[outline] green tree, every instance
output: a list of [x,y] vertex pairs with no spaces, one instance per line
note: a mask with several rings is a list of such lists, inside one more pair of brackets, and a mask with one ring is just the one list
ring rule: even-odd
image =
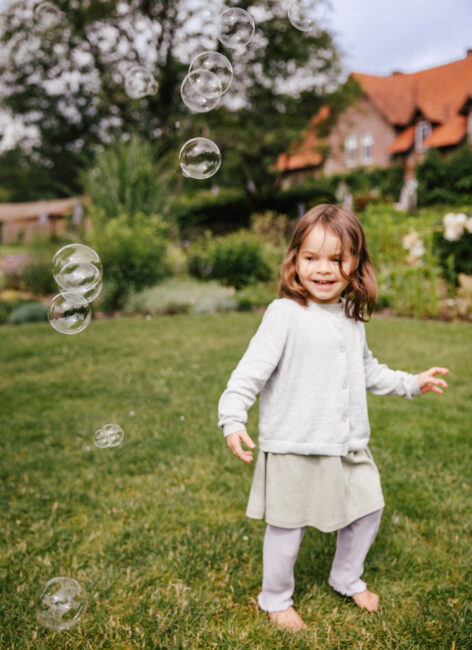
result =
[[[244,185],[256,207],[261,195],[272,191],[274,179],[273,166],[278,156],[299,133],[324,100],[325,96],[337,87],[339,76],[339,53],[327,30],[310,36],[291,27],[279,0],[227,2],[248,9],[256,21],[256,34],[249,46],[240,51],[223,49],[217,40],[215,25],[222,5],[216,0],[51,0],[61,13],[58,23],[46,28],[37,23],[28,0],[18,0],[2,18],[0,68],[3,107],[38,131],[38,141],[31,144],[31,158],[41,163],[47,170],[57,193],[80,190],[80,172],[89,162],[94,151],[121,136],[136,133],[148,139],[161,141],[160,153],[177,149],[189,136],[208,135],[220,144],[226,161],[218,177],[218,183]],[[180,84],[193,56],[206,49],[219,49],[231,59],[234,70],[234,81],[220,108],[202,116],[190,115],[180,98]],[[160,85],[157,94],[132,101],[123,90],[123,76],[127,67],[135,62],[151,68]]]

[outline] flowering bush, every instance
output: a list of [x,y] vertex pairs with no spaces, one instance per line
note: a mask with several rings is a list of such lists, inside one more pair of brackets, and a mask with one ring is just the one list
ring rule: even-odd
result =
[[447,280],[453,287],[457,287],[459,283],[459,274],[472,275],[472,217],[462,213],[448,213],[444,216],[442,222],[444,231],[436,233],[435,242],[435,248]]

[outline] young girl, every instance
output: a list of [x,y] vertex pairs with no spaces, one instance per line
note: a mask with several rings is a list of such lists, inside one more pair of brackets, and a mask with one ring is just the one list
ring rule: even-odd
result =
[[378,531],[384,503],[378,471],[368,447],[370,431],[367,411],[366,390],[379,395],[393,394],[408,398],[430,391],[442,394],[447,383],[434,375],[447,373],[449,369],[434,367],[417,375],[392,370],[375,359],[367,346],[364,326],[376,303],[377,287],[361,224],[352,211],[331,205],[319,205],[311,210],[299,221],[282,264],[279,291],[281,297],[270,304],[247,350],[234,371],[219,402],[219,424],[233,453],[247,463],[252,462],[255,445],[245,428],[248,412],[260,391],[259,452],[246,513],[248,517],[266,520],[267,526],[264,540],[262,590],[258,597],[259,606],[279,628],[297,630],[307,627],[293,607],[294,565],[306,527],[313,526],[324,532],[337,531],[337,546],[328,582],[334,590],[353,599],[357,605],[370,611],[378,609],[379,599],[361,579],[365,559]]

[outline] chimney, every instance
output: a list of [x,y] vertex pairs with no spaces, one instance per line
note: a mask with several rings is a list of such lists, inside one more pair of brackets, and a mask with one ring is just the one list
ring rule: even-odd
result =
[[472,48],[468,48],[466,51],[466,55],[467,57],[471,57],[472,55]]
[[391,76],[399,76],[404,75],[404,73],[400,71],[393,71],[391,74]]

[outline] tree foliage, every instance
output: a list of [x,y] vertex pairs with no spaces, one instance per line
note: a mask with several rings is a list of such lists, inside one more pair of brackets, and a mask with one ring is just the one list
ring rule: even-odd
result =
[[[234,5],[247,9],[256,21],[256,33],[252,42],[242,50],[225,50],[216,38],[216,19],[223,6],[221,0],[49,0],[60,12],[60,20],[47,27],[37,22],[31,0],[18,0],[1,19],[0,44],[1,105],[35,130],[38,136],[29,142],[30,159],[46,168],[58,194],[81,189],[79,172],[89,163],[94,152],[115,140],[135,133],[151,141],[160,139],[159,153],[176,150],[188,137],[209,134],[220,146],[226,161],[217,178],[219,183],[246,186],[251,199],[257,204],[257,197],[271,191],[274,179],[273,166],[279,152],[283,151],[319,108],[327,93],[334,91],[340,78],[339,54],[331,36],[326,30],[311,36],[292,27],[279,0],[225,2],[226,7]],[[209,49],[222,51],[231,60],[234,70],[234,80],[220,107],[205,115],[191,115],[180,99],[180,84],[193,57],[200,52]],[[136,63],[150,68],[160,85],[157,93],[139,100],[130,99],[124,91],[123,82],[127,69]]]

